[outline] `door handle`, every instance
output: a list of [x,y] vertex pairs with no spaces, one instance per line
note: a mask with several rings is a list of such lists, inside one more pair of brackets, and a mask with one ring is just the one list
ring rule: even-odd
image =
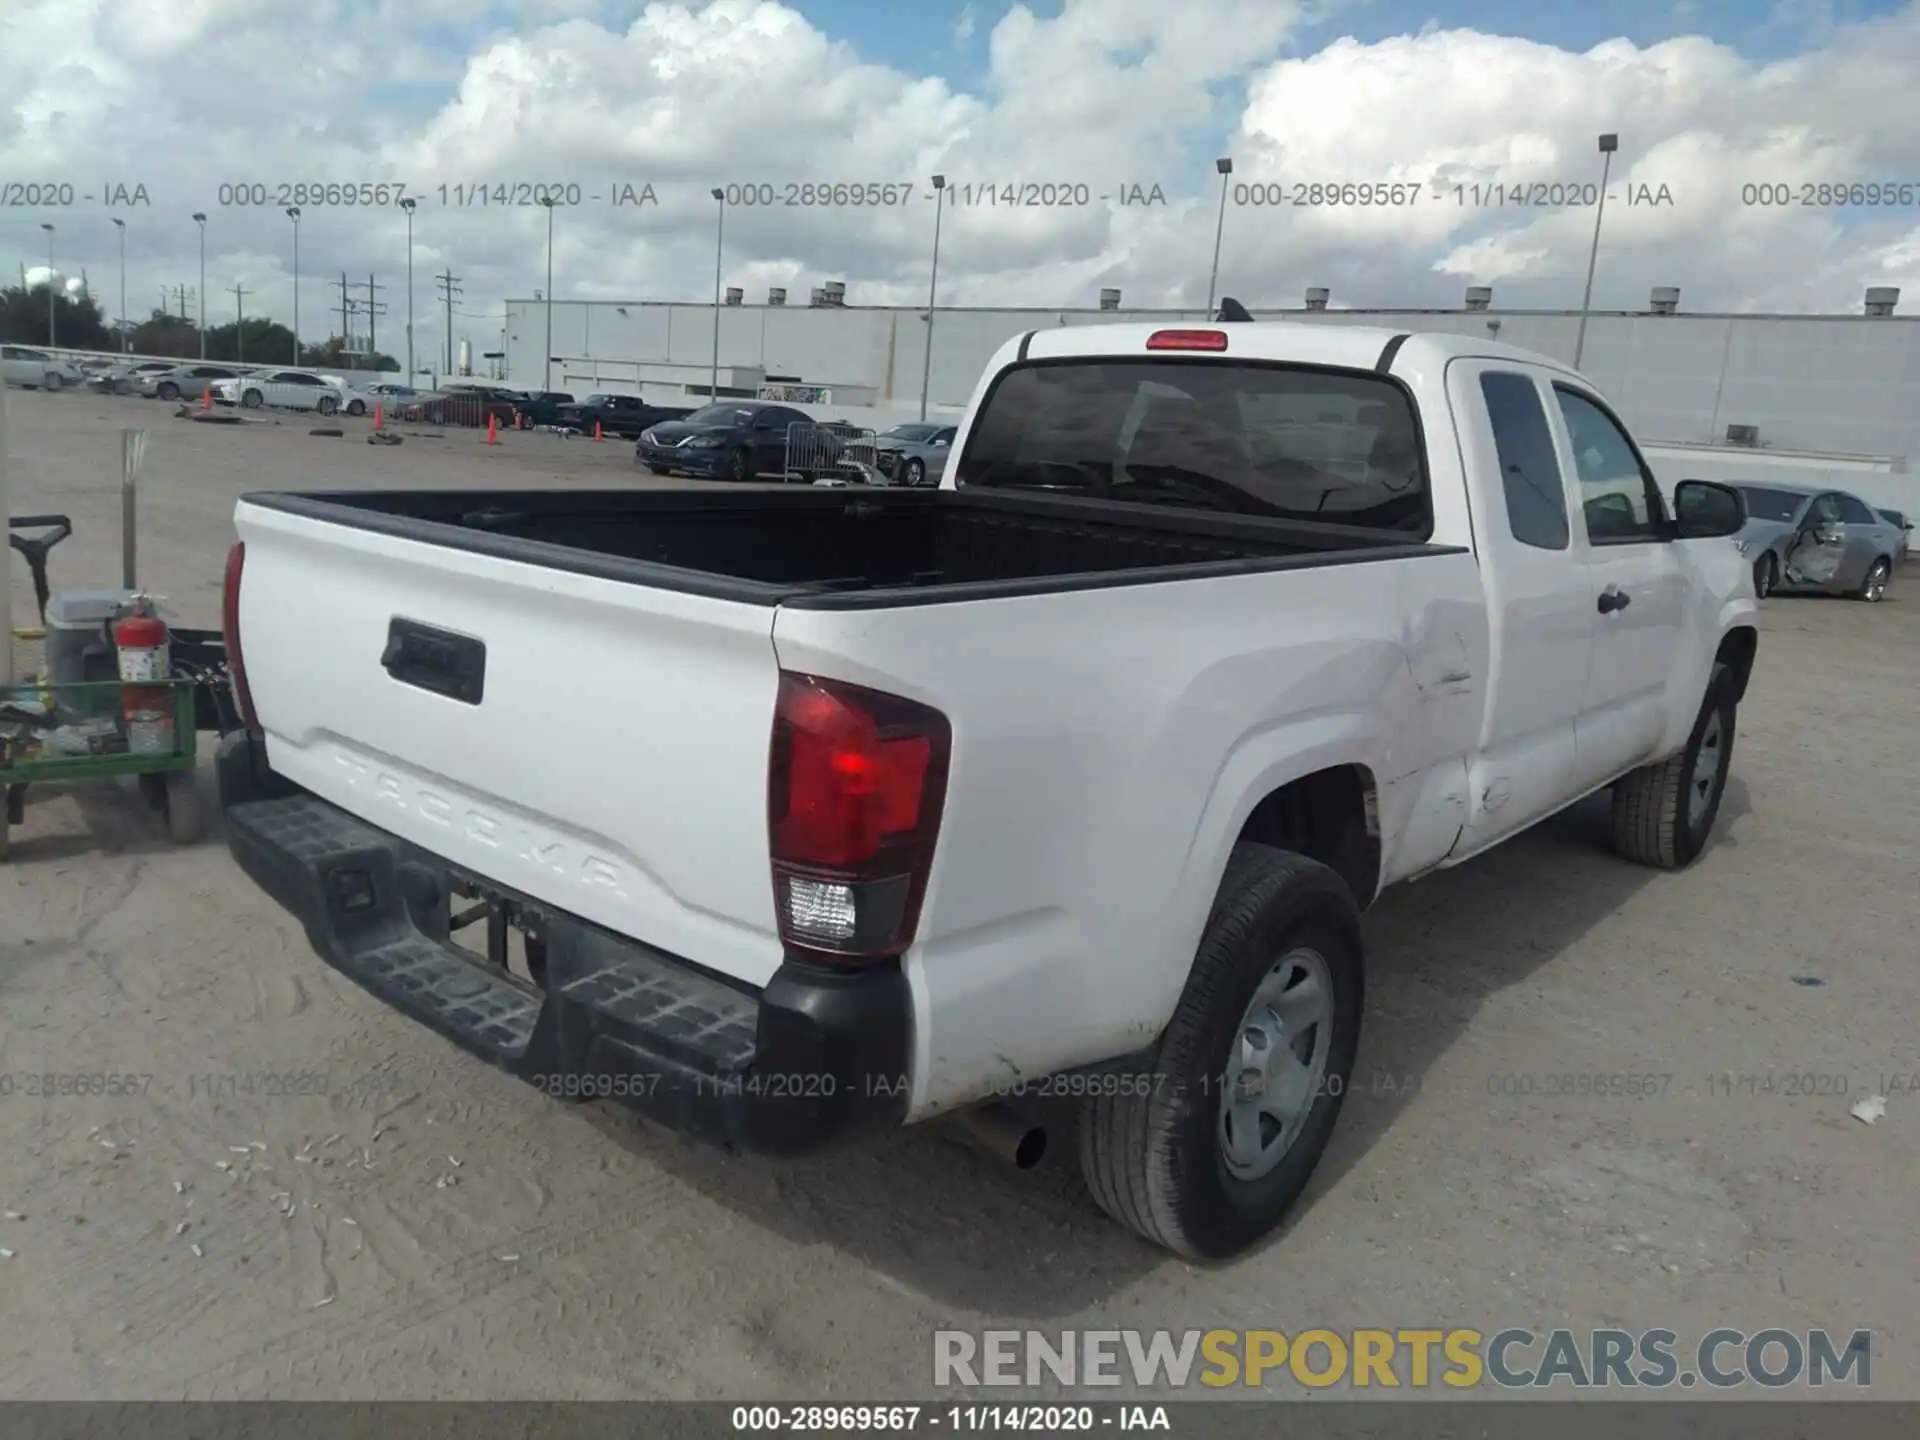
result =
[[1597,607],[1600,614],[1609,614],[1626,608],[1631,599],[1630,595],[1616,588],[1610,587],[1599,594]]

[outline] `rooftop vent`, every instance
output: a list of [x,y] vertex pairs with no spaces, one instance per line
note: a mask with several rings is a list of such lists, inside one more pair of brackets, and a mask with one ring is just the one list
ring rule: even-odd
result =
[[1305,294],[1305,308],[1310,311],[1323,311],[1327,309],[1330,293],[1326,287],[1310,287]]
[[824,297],[825,292],[821,287],[815,286],[810,290],[809,308],[820,308],[827,303]]
[[1726,431],[1726,443],[1730,446],[1753,448],[1759,445],[1759,434],[1758,427],[1750,424],[1729,424]]
[[1490,286],[1476,286],[1467,287],[1465,298],[1465,309],[1469,311],[1485,311],[1490,308],[1493,292]]
[[1659,315],[1671,315],[1677,311],[1680,294],[1679,287],[1662,286],[1652,288],[1650,299],[1651,313]]
[[1100,291],[1099,304],[1099,309],[1103,311],[1117,311],[1120,307],[1122,292],[1117,288],[1104,288]]
[[836,307],[845,305],[846,286],[844,282],[833,281],[822,285],[823,304]]
[[788,291],[783,287],[771,287],[768,292],[767,305],[771,307],[785,307]]
[[725,304],[729,306],[740,306],[744,300],[744,290],[740,287],[727,287],[725,291]]
[[1900,288],[1890,286],[1877,286],[1868,288],[1865,293],[1864,313],[1869,316],[1887,317],[1894,314],[1900,295]]

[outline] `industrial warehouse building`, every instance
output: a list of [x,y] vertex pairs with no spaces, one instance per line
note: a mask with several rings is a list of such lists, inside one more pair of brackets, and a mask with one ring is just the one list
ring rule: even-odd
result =
[[[1920,511],[1909,461],[1920,454],[1920,324],[1897,313],[1899,291],[1881,286],[1867,291],[1861,313],[1831,316],[1685,313],[1675,288],[1655,289],[1644,313],[1596,312],[1588,320],[1582,365],[1620,409],[1667,482],[1681,475],[1834,484],[1879,503]],[[1206,320],[1199,311],[1127,310],[1111,289],[1093,309],[935,309],[929,365],[925,308],[850,306],[843,287],[828,284],[806,306],[788,306],[780,290],[751,305],[737,288],[719,309],[717,392],[721,398],[775,394],[814,411],[883,426],[918,414],[924,375],[930,415],[954,415],[967,402],[987,362],[1006,340],[1033,329],[1058,325],[1137,322],[1177,324]],[[507,381],[522,388],[635,391],[664,403],[700,403],[715,380],[715,306],[679,303],[544,302],[508,301],[503,352]],[[1481,334],[1571,361],[1580,321],[1577,312],[1498,310],[1489,287],[1471,287],[1459,310],[1334,309],[1325,290],[1310,290],[1301,309],[1254,310],[1255,318]]]

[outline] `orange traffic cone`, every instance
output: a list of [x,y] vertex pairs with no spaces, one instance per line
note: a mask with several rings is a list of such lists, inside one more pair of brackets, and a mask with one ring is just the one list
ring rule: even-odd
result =
[[592,439],[597,442],[603,442],[604,439],[601,422],[596,420]]
[[376,432],[383,430],[383,407],[379,404],[375,404],[373,412],[372,428]]
[[486,444],[491,445],[497,445],[497,414],[490,412],[488,416]]
[[203,391],[202,407],[203,411],[212,411],[214,402],[210,384]]

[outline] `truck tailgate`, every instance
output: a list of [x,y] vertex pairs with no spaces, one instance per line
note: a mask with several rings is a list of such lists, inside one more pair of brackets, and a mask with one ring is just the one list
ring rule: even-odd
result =
[[[246,554],[239,613],[247,674],[272,769],[309,791],[471,873],[746,983],[764,985],[781,963],[768,866],[767,765],[778,674],[769,607],[553,570],[242,503],[235,520]],[[481,667],[476,699],[421,688],[450,665],[456,672]],[[418,639],[389,653],[395,629]]]

